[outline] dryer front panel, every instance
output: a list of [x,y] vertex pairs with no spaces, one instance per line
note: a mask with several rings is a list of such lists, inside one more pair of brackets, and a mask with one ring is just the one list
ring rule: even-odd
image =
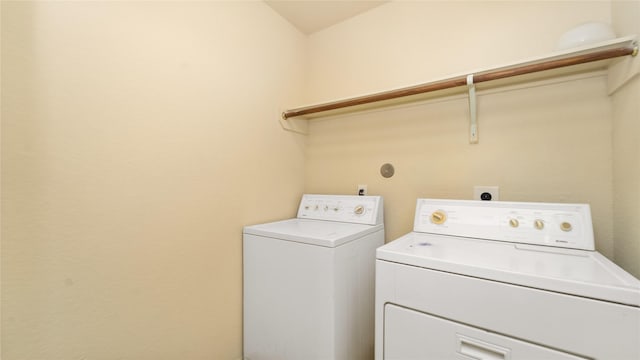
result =
[[389,360],[433,359],[448,360],[474,359],[491,360],[537,360],[541,359],[550,360],[577,360],[586,358],[555,350],[506,336],[500,335],[449,320],[394,305],[389,304],[385,306],[385,318],[384,359]]
[[[640,359],[640,308],[505,283],[421,268],[387,261],[376,260],[376,360],[382,360],[387,353],[385,337],[394,336],[395,326],[388,327],[387,307],[393,305],[436,316],[497,334],[504,334],[516,339],[592,359],[615,360]],[[432,345],[440,340],[431,341],[429,337],[422,337],[420,342]]]

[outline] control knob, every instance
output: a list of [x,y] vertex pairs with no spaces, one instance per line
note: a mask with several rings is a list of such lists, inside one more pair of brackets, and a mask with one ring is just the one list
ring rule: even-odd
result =
[[435,210],[431,215],[431,222],[435,224],[440,225],[446,222],[447,218],[446,214],[444,211],[440,210]]
[[364,214],[365,210],[365,207],[362,205],[357,205],[354,209],[354,214],[359,215],[360,215]]
[[542,230],[544,227],[544,221],[540,219],[536,219],[534,222],[534,227],[539,230]]
[[572,226],[571,223],[567,222],[562,222],[560,225],[560,229],[563,231],[568,232],[572,230]]

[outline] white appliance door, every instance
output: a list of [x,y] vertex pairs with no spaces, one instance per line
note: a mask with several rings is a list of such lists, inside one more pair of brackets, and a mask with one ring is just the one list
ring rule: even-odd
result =
[[243,243],[244,291],[244,355],[246,359],[263,360],[333,359],[335,348],[333,329],[335,289],[333,285],[335,249],[245,234]]
[[461,360],[576,360],[585,358],[555,350],[531,343],[490,332],[453,321],[412,310],[391,304],[386,304],[384,314],[384,360],[416,360],[420,359]]

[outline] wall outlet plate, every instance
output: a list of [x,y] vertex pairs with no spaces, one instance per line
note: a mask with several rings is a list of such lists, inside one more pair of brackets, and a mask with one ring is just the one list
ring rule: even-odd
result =
[[474,193],[473,198],[474,200],[493,201],[499,201],[499,186],[474,186]]
[[357,188],[357,195],[362,196],[366,196],[367,194],[367,185],[365,184],[359,184]]

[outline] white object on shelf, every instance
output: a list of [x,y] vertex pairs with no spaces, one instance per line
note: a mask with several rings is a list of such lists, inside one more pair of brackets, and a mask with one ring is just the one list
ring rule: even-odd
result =
[[610,25],[602,22],[587,22],[569,30],[561,36],[556,46],[556,50],[563,50],[585,45],[611,40],[616,38],[616,36]]

